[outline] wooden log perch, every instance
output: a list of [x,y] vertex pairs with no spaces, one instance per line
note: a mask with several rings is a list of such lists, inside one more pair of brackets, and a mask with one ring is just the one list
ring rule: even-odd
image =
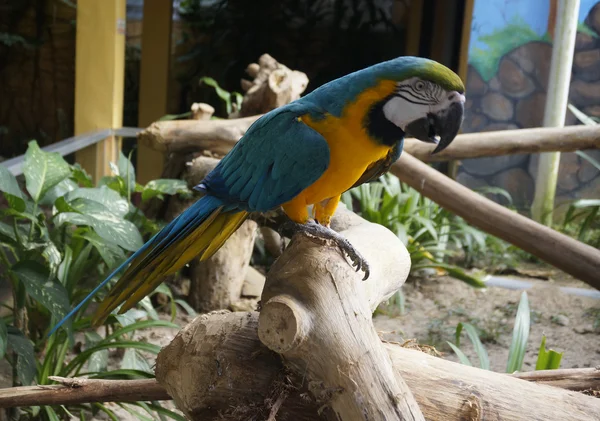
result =
[[600,250],[583,243],[510,210],[476,193],[439,172],[410,155],[403,152],[400,158],[391,168],[392,173],[425,196],[464,219],[470,224],[507,241],[575,277],[600,290]]
[[[589,149],[600,149],[600,125],[596,126],[570,126],[562,128],[538,128],[463,134],[459,134],[450,146],[439,154],[430,155],[435,146],[410,138],[406,139],[404,147],[405,151],[426,162],[509,155],[558,151],[565,152]],[[227,153],[251,125],[261,114],[249,117],[237,119],[199,121],[189,120],[162,121],[153,124],[138,135],[138,141],[157,150],[165,152],[186,152],[207,149],[223,154]]]
[[326,418],[335,420],[424,420],[423,416],[410,390],[401,377],[395,375],[390,361],[379,339],[370,317],[378,304],[398,290],[407,278],[410,267],[410,258],[406,249],[393,233],[379,225],[369,223],[350,212],[342,210],[334,226],[361,252],[370,263],[372,270],[370,279],[362,283],[362,273],[356,273],[337,249],[324,246],[303,236],[295,236],[285,252],[274,264],[268,274],[261,299],[262,305],[259,318],[258,335],[263,343],[283,356],[286,364],[298,374],[306,375],[311,395],[332,409],[333,414]]
[[[307,420],[329,419],[344,420],[380,419],[475,420],[498,419],[511,421],[559,419],[564,421],[589,420],[600,416],[600,401],[589,396],[518,379],[512,376],[464,366],[390,343],[381,343],[371,324],[371,312],[381,300],[391,295],[404,281],[408,267],[402,257],[406,252],[392,233],[379,226],[375,227],[343,209],[334,217],[334,226],[352,241],[372,264],[373,273],[365,283],[349,267],[337,250],[323,246],[304,236],[296,236],[272,268],[263,291],[261,313],[216,313],[200,316],[180,332],[170,345],[163,349],[157,359],[156,377],[174,399],[179,407],[191,420],[244,420],[248,419]],[[283,360],[278,359],[263,344],[283,356]]]
[[[283,401],[278,407],[273,420],[325,420],[323,404],[308,396],[305,389],[311,385],[305,376],[293,376],[286,371],[280,359],[263,345],[257,336],[258,313],[226,313],[220,312],[198,317],[179,334],[159,355],[157,362],[157,378],[175,400],[178,407],[191,420],[245,420],[255,416],[259,419],[264,419],[273,414],[273,404],[283,395]],[[391,359],[395,374],[406,380],[426,420],[435,421],[491,420],[518,421],[544,420],[587,421],[600,418],[600,400],[580,393],[519,379],[505,373],[497,373],[463,365],[390,343],[383,343],[384,348]],[[285,388],[285,379],[292,380],[293,386]]]

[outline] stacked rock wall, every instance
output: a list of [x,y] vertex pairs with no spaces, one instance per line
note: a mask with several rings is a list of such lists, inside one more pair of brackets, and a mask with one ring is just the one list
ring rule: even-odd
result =
[[[467,80],[467,97],[465,121],[463,127],[463,132],[475,132],[536,127],[542,126],[552,51],[552,44],[536,40],[519,46],[503,56],[500,61],[496,75],[486,82],[474,67],[470,65]],[[481,158],[462,161],[457,178],[462,183],[472,188],[490,186],[501,187],[510,193],[517,209],[528,210],[533,198],[538,155],[513,155],[494,158]],[[590,116],[600,117],[600,1],[590,12],[585,22],[597,36],[578,31],[573,65],[570,95],[570,103]],[[563,153],[561,159],[557,193],[557,203],[580,198],[600,198],[600,172],[586,160],[573,153]],[[569,111],[565,124],[579,124],[578,120]],[[600,161],[600,151],[585,151],[593,158]],[[503,201],[502,197],[497,197],[497,201]]]

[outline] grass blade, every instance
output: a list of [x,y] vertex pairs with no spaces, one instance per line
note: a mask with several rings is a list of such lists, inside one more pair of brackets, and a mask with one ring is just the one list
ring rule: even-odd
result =
[[507,366],[507,373],[512,373],[521,370],[523,362],[529,334],[530,330],[530,308],[527,293],[523,290],[521,297],[516,316],[512,340],[510,347]]
[[547,370],[558,369],[560,366],[563,354],[564,353],[559,353],[553,350],[547,350],[545,344],[546,346],[546,337],[545,334],[542,338],[537,360],[535,370]]
[[[486,370],[490,370],[490,363],[488,354],[480,339],[476,329],[474,326],[468,323],[458,323],[462,326],[460,330],[464,329],[473,345],[476,353],[479,359],[481,368]],[[457,325],[457,332],[459,332],[459,328]],[[460,336],[460,333],[457,334]]]
[[468,358],[458,347],[451,343],[452,342],[447,341],[447,343],[452,349],[458,357],[461,363],[468,366],[473,366]]

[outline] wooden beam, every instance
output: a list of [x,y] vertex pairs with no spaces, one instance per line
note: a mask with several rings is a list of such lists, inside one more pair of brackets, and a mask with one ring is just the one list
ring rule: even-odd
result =
[[[100,129],[116,128],[122,126],[124,80],[126,0],[78,0],[77,7],[76,59],[75,96],[75,135]],[[112,135],[105,140],[76,152],[76,159],[92,176],[97,181],[102,176],[110,174],[109,161],[115,161],[121,148],[120,139]]]
[[[560,128],[536,128],[475,133],[459,134],[448,148],[438,154],[430,155],[436,145],[419,141],[413,138],[406,138],[403,150],[420,159],[427,162],[509,155],[557,151],[566,152],[590,149],[600,149],[600,125],[592,126],[579,125]],[[209,150],[221,154],[226,154],[260,115],[236,119],[210,120],[201,121],[191,120],[161,121],[153,124],[138,134],[138,142],[163,153],[182,153],[205,150]]]
[[[171,51],[172,1],[160,0],[145,0],[143,8],[143,25],[141,59],[139,104],[139,127],[146,127],[167,113],[169,72]],[[164,155],[147,147],[146,145],[139,144],[137,154],[137,174],[139,183],[144,183],[161,176],[164,165]]]

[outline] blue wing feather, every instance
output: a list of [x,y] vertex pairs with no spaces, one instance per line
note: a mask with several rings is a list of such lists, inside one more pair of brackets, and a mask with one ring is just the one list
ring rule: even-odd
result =
[[323,136],[297,119],[304,114],[319,112],[311,104],[298,101],[273,111],[256,121],[232,150],[219,164],[195,189],[202,191],[220,198],[227,203],[236,203],[240,208],[250,212],[268,211],[289,201],[317,180],[327,169],[330,157],[328,144]]

